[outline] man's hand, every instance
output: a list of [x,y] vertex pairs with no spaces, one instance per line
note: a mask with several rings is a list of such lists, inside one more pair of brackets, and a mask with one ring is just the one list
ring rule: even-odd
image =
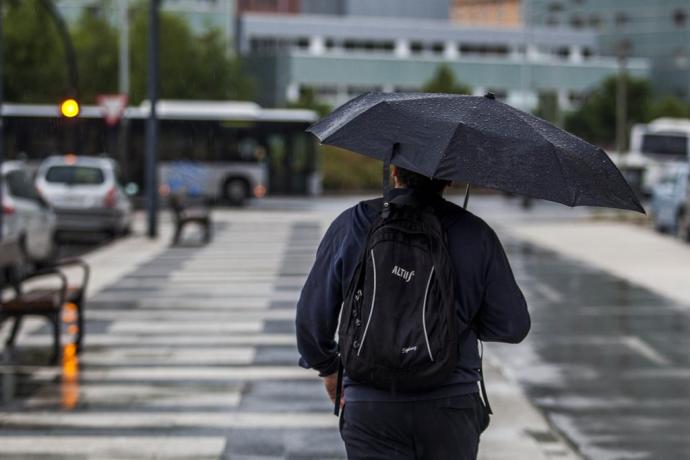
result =
[[[338,376],[337,372],[323,378],[326,391],[331,401],[335,404],[336,396],[337,384]],[[342,409],[344,405],[345,401],[344,399],[344,395],[341,390],[340,408]]]

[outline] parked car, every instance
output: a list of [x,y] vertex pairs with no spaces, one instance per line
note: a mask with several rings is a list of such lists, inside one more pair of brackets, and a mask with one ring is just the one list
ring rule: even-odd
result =
[[683,231],[683,221],[688,211],[686,204],[686,199],[688,191],[688,176],[690,173],[690,167],[687,163],[668,169],[658,182],[652,187],[651,213],[655,228],[661,232],[668,232],[680,235]]
[[9,242],[13,241],[17,242],[30,263],[50,263],[57,255],[58,249],[55,238],[56,224],[56,215],[48,204],[44,201],[35,188],[31,172],[23,161],[7,161],[2,163],[3,189],[2,207],[3,217],[3,241]]
[[114,160],[104,157],[65,155],[67,156],[50,156],[39,166],[36,178],[36,185],[40,193],[55,209],[57,216],[57,231],[62,232],[105,232],[113,237],[129,232],[132,218],[132,205],[119,179],[119,167]]

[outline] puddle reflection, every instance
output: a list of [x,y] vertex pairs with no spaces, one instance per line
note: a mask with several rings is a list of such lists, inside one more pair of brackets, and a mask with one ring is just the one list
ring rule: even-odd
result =
[[68,343],[63,346],[62,357],[62,373],[60,382],[61,404],[63,409],[71,410],[75,408],[79,401],[80,390],[79,385],[79,359],[77,353],[77,348],[74,340],[77,336],[79,331],[78,322],[78,313],[77,306],[73,303],[68,303],[64,305],[62,318],[63,323],[66,327],[67,334],[70,339]]

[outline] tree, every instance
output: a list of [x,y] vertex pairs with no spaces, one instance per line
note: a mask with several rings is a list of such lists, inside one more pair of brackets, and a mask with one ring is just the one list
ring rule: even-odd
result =
[[534,113],[537,116],[545,120],[557,125],[561,122],[560,111],[558,101],[558,94],[554,91],[547,91],[539,94],[538,99],[538,105]]
[[[565,129],[593,143],[605,146],[612,146],[615,141],[616,115],[616,94],[617,76],[608,77],[599,87],[594,89],[581,107],[565,117]],[[651,87],[648,80],[634,77],[626,76],[627,123],[628,127],[635,123],[647,121],[651,100]]]
[[8,101],[25,103],[46,102],[56,102],[67,95],[69,87],[67,65],[61,39],[52,19],[39,0],[16,0],[6,2],[6,10],[3,16],[4,50],[4,81],[5,97]]
[[[616,91],[617,77],[613,76],[607,79],[598,87],[592,91],[586,101],[580,108],[566,116],[565,123],[565,129],[593,143],[605,146],[612,146],[615,141],[616,113]],[[652,94],[651,86],[648,80],[626,76],[628,114],[627,123],[628,130],[634,123],[645,123],[660,117],[690,118],[690,107],[680,100],[671,96],[655,99]]]
[[[213,29],[199,37],[194,36],[188,24],[182,18],[162,10],[160,17],[160,97],[178,99],[232,99],[247,100],[253,97],[253,81],[243,73],[241,63],[238,58],[227,58],[222,35],[219,31]],[[145,8],[140,7],[135,10],[131,30],[130,48],[132,69],[130,98],[135,104],[146,98],[146,77],[148,53],[148,14]]]
[[308,87],[301,89],[299,99],[296,101],[287,104],[288,108],[301,108],[315,111],[320,117],[327,115],[332,109],[330,105],[318,101],[315,92],[313,88]]
[[436,72],[430,80],[426,82],[422,88],[424,92],[442,93],[471,94],[471,89],[470,87],[458,82],[452,69],[448,65],[444,64],[437,68]]
[[[55,103],[67,95],[69,88],[66,55],[54,21],[39,0],[5,0],[4,30],[5,48],[5,83],[6,99],[15,102]],[[200,36],[195,36],[185,20],[171,13],[161,12],[161,97],[181,99],[251,99],[253,95],[253,80],[245,74],[239,59],[227,57],[225,38],[217,29],[211,29]],[[76,53],[80,81],[79,96],[83,102],[94,103],[98,94],[118,91],[118,30],[107,19],[103,9],[97,5],[83,10],[82,15],[70,30]],[[130,30],[131,85],[130,100],[135,104],[146,98],[146,80],[148,48],[146,3],[140,2],[133,10],[132,26]]]
[[119,67],[118,44],[118,32],[107,20],[100,9],[94,8],[88,8],[83,11],[72,32],[77,59],[77,65],[79,73],[82,77],[80,81],[80,95],[83,102],[88,103],[94,103],[98,94],[118,92],[118,71]]
[[680,100],[672,96],[667,96],[660,99],[653,101],[651,105],[647,119],[647,121],[651,121],[657,118],[665,117],[680,118],[690,118],[690,107]]

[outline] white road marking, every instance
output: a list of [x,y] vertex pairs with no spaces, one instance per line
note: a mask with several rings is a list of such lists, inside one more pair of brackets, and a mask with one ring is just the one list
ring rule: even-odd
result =
[[[85,338],[85,346],[109,346],[128,345],[169,346],[173,345],[178,346],[216,346],[220,347],[228,345],[261,345],[292,346],[296,344],[295,334],[256,334],[212,335],[208,334],[200,335],[150,335],[142,334],[138,335],[94,334],[88,334]],[[39,336],[27,336],[21,343],[27,346],[48,346],[52,345],[52,339],[46,335]]]
[[180,427],[209,428],[332,428],[338,427],[338,418],[327,411],[317,413],[279,412],[128,412],[100,412],[96,413],[74,412],[30,413],[0,413],[0,424],[14,426],[48,425],[61,427],[122,429],[127,428],[176,428]]
[[262,322],[258,321],[228,322],[215,321],[211,322],[188,321],[184,322],[163,321],[153,322],[129,321],[116,321],[109,328],[109,333],[121,334],[132,333],[146,333],[150,334],[171,333],[214,333],[219,334],[223,333],[244,332],[260,332],[263,327]]
[[[110,385],[106,384],[84,385],[78,385],[79,402],[90,406],[97,404],[112,406],[139,408],[165,408],[169,409],[209,407],[218,408],[233,408],[238,406],[241,398],[241,386],[234,388],[221,387],[217,390],[201,393],[190,391],[188,387],[175,385],[167,386],[158,383],[154,385],[131,384],[123,385]],[[62,401],[62,395],[53,391],[31,397],[27,400],[24,407],[37,408],[60,405]]]
[[[162,382],[171,381],[204,381],[213,382],[287,380],[314,380],[318,378],[313,371],[302,369],[296,365],[292,366],[223,366],[205,367],[201,366],[193,367],[157,367],[153,366],[136,367],[86,368],[80,372],[80,383],[105,383],[113,381],[158,381]],[[33,373],[34,380],[39,380],[54,375],[49,371],[44,372],[39,370]]]
[[257,351],[253,347],[189,348],[169,346],[170,347],[143,347],[109,348],[102,350],[91,350],[87,348],[80,356],[80,362],[87,366],[91,364],[98,365],[120,365],[124,363],[131,365],[141,364],[154,365],[188,364],[193,365],[216,365],[223,364],[227,365],[248,364],[254,360]]
[[72,436],[57,435],[52,436],[48,433],[39,435],[25,435],[10,437],[2,437],[2,454],[21,456],[29,455],[42,456],[62,455],[71,458],[86,456],[90,458],[106,459],[165,458],[197,459],[210,458],[217,459],[223,452],[226,441],[225,436],[210,436],[196,435],[192,438],[185,437],[161,436]]
[[547,284],[542,282],[537,281],[533,285],[534,290],[548,301],[552,303],[561,303],[563,300],[562,294]]
[[637,336],[626,336],[622,341],[630,348],[654,363],[661,366],[667,366],[671,365],[670,361],[658,352],[649,344]]

